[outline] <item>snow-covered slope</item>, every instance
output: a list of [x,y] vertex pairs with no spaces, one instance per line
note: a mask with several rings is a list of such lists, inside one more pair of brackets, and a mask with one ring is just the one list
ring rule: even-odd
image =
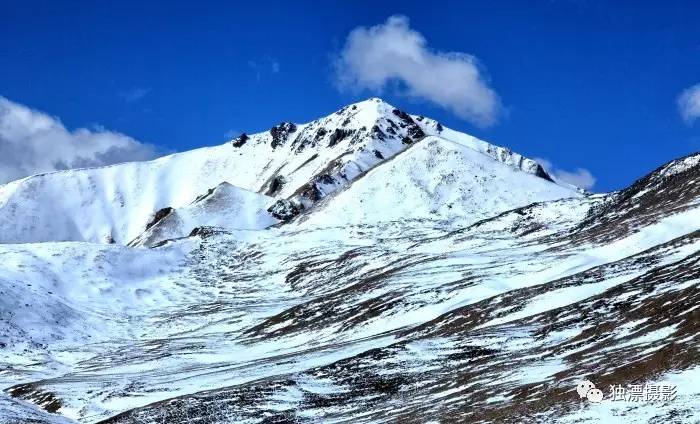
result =
[[451,141],[438,136],[427,136],[409,148],[369,171],[366,175],[334,195],[325,199],[310,213],[301,219],[305,225],[339,225],[414,219],[434,219],[459,220],[460,224],[466,225],[502,212],[536,202],[577,196],[578,193],[531,174],[521,172],[516,168],[495,160],[459,142]]
[[[671,162],[619,192],[585,196],[549,181],[534,162],[464,135],[451,133],[430,119],[406,115],[381,102],[370,99],[307,125],[284,126],[225,145],[166,157],[153,162],[57,173],[27,179],[1,187],[3,220],[17,219],[20,229],[2,221],[3,239],[54,237],[103,240],[105,230],[119,242],[152,248],[85,242],[53,242],[0,245],[0,423],[270,423],[577,422],[683,423],[700,421],[698,384],[700,325],[700,154]],[[607,393],[609,385],[678,384],[675,399],[643,402],[580,399],[575,388],[585,378]],[[302,208],[292,220],[279,226],[271,215]]]
[[0,243],[15,243],[53,241],[83,241],[126,244],[144,231],[147,224],[153,220],[157,211],[167,207],[177,208],[187,205],[212,188],[229,179],[236,167],[232,157],[224,155],[225,145],[169,156],[150,162],[129,163],[100,168],[58,172],[30,177],[0,187]]
[[156,219],[147,225],[146,231],[128,244],[132,246],[153,246],[163,241],[188,236],[195,230],[207,227],[214,227],[225,230],[261,230],[279,222],[266,209],[274,202],[270,197],[235,187],[227,183],[222,183],[197,199],[191,204],[177,209],[167,208],[156,213]]
[[[700,393],[692,381],[698,370],[697,341],[700,336],[700,194],[697,190],[700,166],[669,175],[659,170],[624,192],[543,202],[511,210],[467,226],[431,219],[345,224],[341,232],[336,227],[287,225],[256,232],[206,232],[149,250],[81,243],[54,243],[0,246],[2,288],[12,288],[3,308],[2,333],[10,335],[1,360],[0,382],[10,395],[82,423],[291,422],[517,422],[534,417],[543,422],[696,422],[700,417],[697,402]],[[639,403],[604,401],[597,405],[576,395],[576,385],[585,378],[606,390],[611,384],[680,384],[674,401]],[[49,423],[55,415],[8,405],[8,417],[20,414]],[[616,227],[604,237],[588,237],[624,211],[626,225]],[[326,213],[323,205],[309,214]]]
[[[392,157],[428,135],[438,135],[479,152],[515,170],[541,177],[543,181],[549,178],[537,163],[510,151],[443,127],[431,119],[409,115],[378,99],[369,100],[345,107],[327,117],[305,124],[282,123],[263,133],[242,136],[223,145],[170,155],[150,162],[129,163],[100,168],[63,171],[29,177],[0,187],[0,243],[13,243],[55,241],[79,241],[128,243],[144,231],[161,209],[183,207],[223,182],[278,199],[290,199],[297,208],[308,208],[315,202],[351,182],[378,164]],[[552,190],[569,195],[557,187]]]

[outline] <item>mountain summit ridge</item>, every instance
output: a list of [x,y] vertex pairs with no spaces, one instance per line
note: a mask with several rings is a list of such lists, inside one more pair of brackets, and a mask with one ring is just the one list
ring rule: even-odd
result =
[[[16,243],[54,241],[77,241],[129,243],[141,234],[163,208],[181,208],[223,182],[273,198],[269,207],[276,218],[289,219],[290,215],[277,215],[274,211],[284,210],[297,211],[311,208],[317,201],[344,187],[373,168],[427,137],[438,136],[473,150],[510,169],[539,177],[554,187],[551,179],[537,162],[506,149],[444,127],[437,121],[422,116],[410,115],[376,97],[348,105],[325,117],[303,124],[283,122],[264,132],[249,135],[244,134],[224,144],[169,155],[147,162],[133,162],[103,167],[62,171],[32,176],[0,186],[0,243]],[[568,197],[570,192],[552,188]],[[551,196],[538,200],[550,200]]]

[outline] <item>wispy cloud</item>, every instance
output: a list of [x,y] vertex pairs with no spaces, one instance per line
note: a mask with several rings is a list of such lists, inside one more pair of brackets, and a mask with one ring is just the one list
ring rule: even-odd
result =
[[119,93],[119,96],[126,101],[131,103],[139,101],[145,97],[151,92],[151,88],[139,87],[134,87]]
[[545,169],[556,181],[574,185],[574,186],[588,190],[592,189],[597,180],[589,170],[582,168],[576,168],[575,170],[571,171],[560,169],[547,159],[541,158],[534,158],[534,160],[541,164]]
[[257,81],[260,81],[263,73],[264,72],[275,74],[280,73],[280,63],[275,59],[269,56],[262,56],[264,57],[254,60],[252,59],[248,61],[248,65],[255,73]]
[[136,160],[144,160],[156,157],[160,153],[155,146],[142,143],[126,135],[99,127],[91,129],[81,128],[70,131],[55,117],[0,97],[0,184],[37,173],[80,167],[98,166]]
[[359,27],[351,31],[344,46],[335,61],[336,79],[340,89],[365,89],[375,92],[382,92],[388,84],[396,81],[403,84],[407,95],[427,100],[449,110],[460,117],[481,126],[489,126],[496,122],[501,110],[500,98],[490,86],[477,59],[467,53],[435,51],[429,48],[422,34],[410,28],[408,18],[401,16],[390,16],[385,23],[370,27]]
[[684,121],[689,125],[693,123],[696,119],[700,118],[700,83],[688,88],[681,93],[677,101],[680,114]]

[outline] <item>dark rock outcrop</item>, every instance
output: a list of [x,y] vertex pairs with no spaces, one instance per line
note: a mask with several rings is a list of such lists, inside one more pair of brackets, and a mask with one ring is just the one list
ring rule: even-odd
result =
[[287,140],[290,134],[294,133],[297,129],[296,125],[290,122],[283,122],[278,125],[271,128],[270,133],[272,137],[271,147],[274,149],[279,146],[283,145]]
[[264,195],[273,196],[280,192],[282,188],[287,181],[284,176],[278,175],[273,178],[270,183],[268,188]]
[[238,148],[242,147],[249,139],[249,136],[245,133],[243,133],[237,137],[232,143],[232,147]]
[[277,219],[285,222],[290,220],[299,214],[303,209],[300,205],[295,202],[285,199],[280,199],[267,209],[270,214]]
[[166,207],[159,210],[155,213],[153,218],[146,226],[146,230],[150,229],[152,227],[167,216],[175,210],[171,207]]
[[354,133],[354,130],[348,130],[340,128],[337,128],[332,134],[329,139],[329,142],[328,147],[332,147],[334,146],[339,142],[350,136]]

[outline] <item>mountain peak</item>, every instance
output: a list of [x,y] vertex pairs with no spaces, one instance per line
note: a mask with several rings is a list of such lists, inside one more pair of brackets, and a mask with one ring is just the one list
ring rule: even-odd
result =
[[344,125],[351,124],[353,120],[355,123],[370,127],[378,122],[380,119],[390,117],[393,111],[398,109],[380,98],[372,97],[362,101],[349,104],[336,111],[332,116],[341,116],[345,118],[352,117],[351,121],[347,121]]
[[385,105],[391,108],[393,108],[394,107],[384,100],[378,97],[370,97],[366,99],[355,103],[350,104],[347,106],[351,106],[355,105],[359,107],[375,107],[383,105]]
[[[394,168],[397,174],[376,186],[416,182],[415,172],[437,172],[425,187],[443,180],[451,180],[468,168],[457,163],[496,163],[477,168],[466,176],[479,185],[492,185],[495,173],[486,169],[501,169],[505,174],[515,172],[512,181],[534,181],[542,190],[576,196],[573,190],[562,190],[548,179],[537,163],[506,148],[493,145],[466,134],[446,128],[433,119],[406,113],[377,97],[346,106],[329,115],[305,124],[283,122],[257,134],[243,135],[223,145],[166,156],[151,162],[136,162],[101,168],[68,171],[64,173],[34,177],[0,188],[0,206],[5,204],[0,219],[0,242],[30,242],[54,240],[128,243],[141,234],[157,212],[166,208],[179,210],[226,180],[235,186],[267,197],[271,203],[264,210],[307,211],[319,201],[351,186],[374,168],[388,162],[409,149],[414,152],[406,158],[426,163],[406,164],[405,168]],[[439,138],[471,150],[473,154],[436,141],[431,138]],[[507,200],[489,212],[512,206],[523,206],[516,201]],[[436,163],[447,158],[450,153],[454,160],[438,170]],[[430,147],[436,157],[432,159],[420,153]],[[524,192],[531,193],[533,189],[516,184]],[[446,190],[455,190],[454,186],[446,183]],[[552,198],[538,195],[531,200]],[[72,197],[61,196],[67,192],[73,193]],[[410,173],[403,176],[401,169]]]

